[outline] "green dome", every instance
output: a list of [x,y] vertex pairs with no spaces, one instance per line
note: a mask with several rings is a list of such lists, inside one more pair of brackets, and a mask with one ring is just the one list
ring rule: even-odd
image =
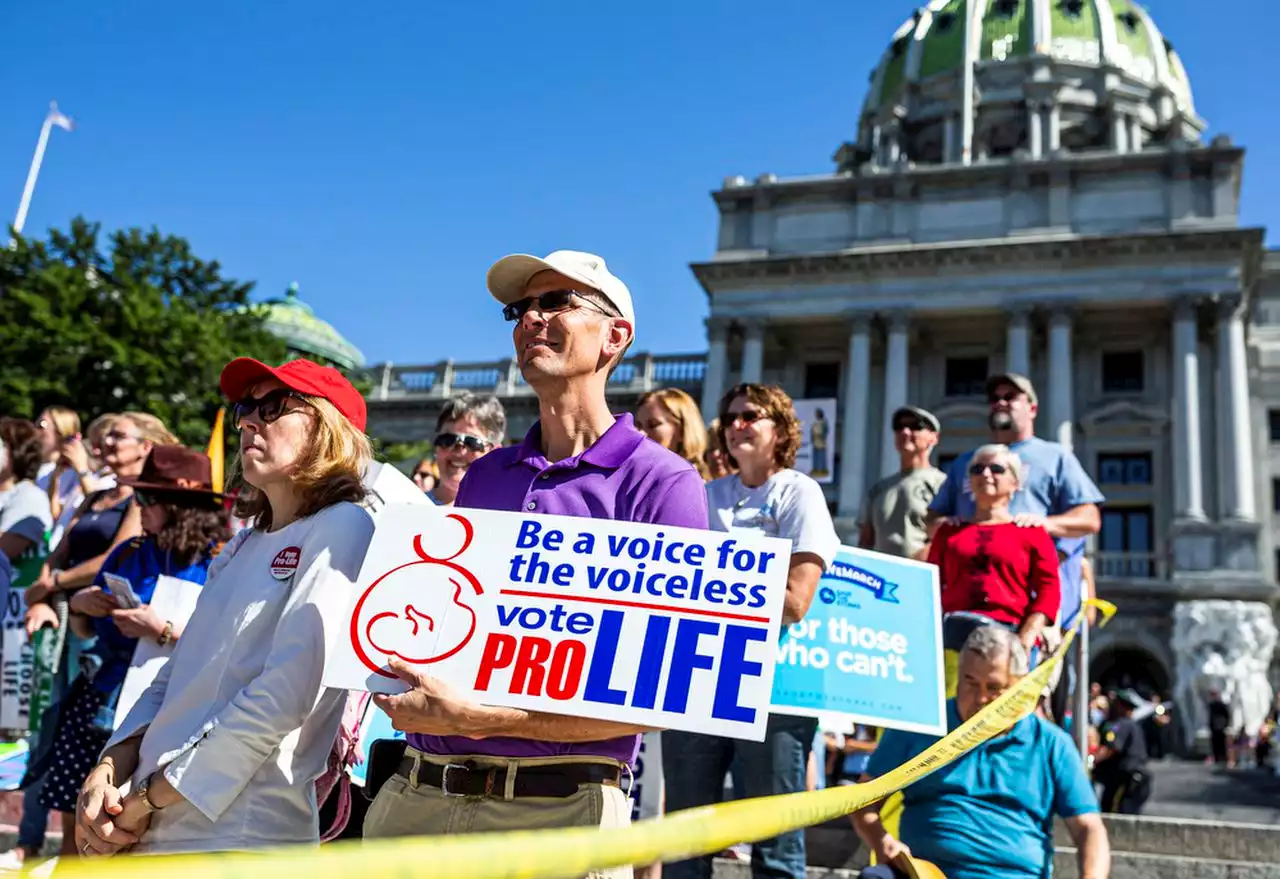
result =
[[[896,127],[906,132],[893,154],[925,162],[906,140],[933,123],[956,117],[965,131],[983,129],[982,115],[987,112],[989,127],[1004,125],[1002,118],[1010,108],[1053,101],[1064,109],[1063,129],[1090,128],[1090,134],[1064,139],[1064,149],[1097,149],[1101,134],[1086,116],[1118,104],[1141,125],[1147,139],[1197,140],[1205,125],[1196,115],[1189,81],[1178,55],[1144,8],[1131,0],[931,0],[896,29],[889,46],[872,73],[862,115],[859,142],[864,152],[878,150],[884,128]],[[941,131],[925,136],[934,152],[940,149]],[[1000,132],[996,140],[1010,141],[1008,132]],[[954,144],[958,132],[948,132],[948,143]]]
[[291,350],[324,359],[343,369],[358,368],[364,366],[364,358],[360,351],[342,336],[328,323],[316,316],[311,308],[298,297],[298,283],[290,283],[284,298],[269,300],[261,306],[265,319],[265,328],[274,335],[283,340]]

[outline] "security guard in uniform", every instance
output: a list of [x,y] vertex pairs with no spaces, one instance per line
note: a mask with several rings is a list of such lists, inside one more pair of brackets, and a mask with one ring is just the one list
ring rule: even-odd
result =
[[1141,726],[1132,719],[1133,711],[1144,703],[1133,690],[1125,689],[1118,693],[1113,707],[1114,717],[1103,729],[1101,745],[1095,759],[1094,778],[1104,786],[1100,804],[1103,812],[1138,815],[1150,794],[1151,780],[1146,767],[1148,756],[1146,742]]

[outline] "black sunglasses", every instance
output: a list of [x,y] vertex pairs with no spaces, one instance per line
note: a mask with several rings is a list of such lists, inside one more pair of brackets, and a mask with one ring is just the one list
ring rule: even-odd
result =
[[435,478],[433,474],[427,471],[418,471],[413,474],[413,478],[419,480],[431,478],[433,479]]
[[903,420],[894,424],[893,428],[894,432],[900,431],[904,429],[908,430],[912,432],[917,432],[931,428],[923,422],[918,420],[911,421],[909,420]]
[[727,413],[725,419],[728,425],[733,426],[740,424],[744,426],[749,425],[769,417],[765,412],[758,410],[745,410],[739,413]]
[[531,308],[536,306],[541,313],[557,313],[574,308],[573,301],[575,297],[587,305],[609,316],[610,312],[579,291],[567,289],[559,289],[545,292],[533,297],[528,297],[506,305],[503,310],[504,319],[509,322],[519,322]]
[[485,452],[491,444],[480,438],[472,435],[452,433],[440,433],[433,442],[435,448],[449,450],[461,445],[469,451],[476,452]]
[[988,403],[992,404],[1000,402],[1012,402],[1022,396],[1024,392],[1017,390],[1013,390],[1000,394],[991,393],[987,395]]
[[243,420],[256,412],[263,425],[273,423],[285,414],[287,401],[292,398],[306,403],[306,396],[292,390],[283,388],[274,390],[258,398],[246,398],[237,402],[233,409],[233,425],[236,430],[242,429]]
[[1003,475],[1006,471],[1006,467],[998,463],[975,463],[970,466],[968,471],[971,476],[978,476],[983,475],[985,471],[989,470],[995,476]]

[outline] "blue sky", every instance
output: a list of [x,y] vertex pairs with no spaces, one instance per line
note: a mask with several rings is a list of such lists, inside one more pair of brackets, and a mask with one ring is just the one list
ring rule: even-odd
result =
[[[230,276],[257,282],[257,296],[277,295],[296,278],[307,301],[375,361],[424,362],[507,357],[510,337],[482,283],[489,262],[507,252],[578,248],[602,253],[637,296],[639,351],[702,351],[706,300],[687,267],[713,253],[717,218],[709,193],[728,175],[827,173],[835,147],[852,136],[870,70],[913,4],[896,0],[797,3],[715,0],[460,2],[453,0],[353,4],[313,0],[196,4],[135,0],[101,3],[44,0],[11,8],[0,36],[0,214],[12,218],[47,102],[55,98],[80,126],[72,135],[56,130],[26,228],[31,235],[81,214],[110,228],[140,225],[187,237],[202,257],[219,259]],[[1200,115],[1247,148],[1244,223],[1280,226],[1280,127],[1272,98],[1277,13],[1267,0],[1155,0],[1148,7],[1189,68]]]

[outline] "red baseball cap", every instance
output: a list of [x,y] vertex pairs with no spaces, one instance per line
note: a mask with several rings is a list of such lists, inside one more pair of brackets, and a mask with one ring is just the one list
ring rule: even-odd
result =
[[321,365],[305,359],[296,359],[274,368],[253,358],[238,358],[225,365],[220,378],[220,390],[232,402],[240,401],[251,386],[267,378],[274,378],[292,390],[327,400],[360,431],[366,431],[367,411],[365,399],[347,379],[335,368]]

